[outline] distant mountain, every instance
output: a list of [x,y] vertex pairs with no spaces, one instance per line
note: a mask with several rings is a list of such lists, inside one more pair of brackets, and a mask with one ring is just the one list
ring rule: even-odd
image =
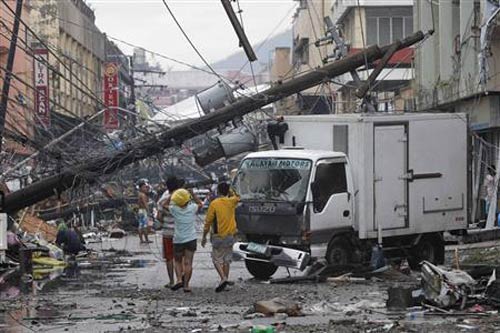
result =
[[[263,41],[253,46],[255,52],[257,56],[258,60],[253,63],[254,71],[258,73],[265,69],[268,63],[271,52],[277,47],[291,47],[293,37],[291,29],[271,38],[264,43]],[[217,71],[226,71],[239,70],[247,61],[246,53],[242,50],[212,64],[212,67]],[[247,65],[245,72],[250,72],[250,67]]]

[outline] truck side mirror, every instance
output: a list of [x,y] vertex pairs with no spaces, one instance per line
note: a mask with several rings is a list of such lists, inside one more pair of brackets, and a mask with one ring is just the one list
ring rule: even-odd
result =
[[319,184],[315,181],[314,180],[311,184],[311,191],[313,199],[313,203],[315,201],[317,201],[319,194]]
[[4,211],[5,201],[5,193],[2,191],[0,191],[0,213]]

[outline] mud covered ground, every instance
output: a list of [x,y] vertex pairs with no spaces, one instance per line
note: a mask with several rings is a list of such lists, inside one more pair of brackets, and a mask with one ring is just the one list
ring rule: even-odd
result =
[[[157,235],[151,245],[139,245],[137,237],[131,236],[124,239],[93,244],[92,248],[101,254],[80,262],[79,268],[64,272],[52,273],[37,282],[24,281],[18,276],[12,275],[0,288],[0,332],[98,332],[121,331],[172,332],[247,332],[254,324],[275,325],[280,332],[500,332],[500,321],[498,315],[421,315],[418,311],[409,318],[408,312],[390,312],[385,306],[388,286],[418,284],[417,275],[407,276],[392,274],[364,281],[309,283],[278,285],[256,281],[247,273],[242,262],[233,263],[231,275],[236,284],[229,290],[221,293],[213,292],[218,280],[212,266],[208,250],[199,247],[195,257],[195,263],[191,294],[186,294],[181,291],[173,292],[163,287],[167,281],[165,267],[161,257],[160,244],[161,236]],[[288,317],[282,314],[266,318],[258,318],[250,313],[254,302],[276,297],[295,302],[301,306],[304,315],[299,317]],[[460,255],[475,261],[495,250],[487,250],[500,244],[492,243],[485,249],[472,249],[460,250]],[[279,270],[275,277],[287,277],[287,270]],[[453,252],[449,252],[449,261],[453,260]]]

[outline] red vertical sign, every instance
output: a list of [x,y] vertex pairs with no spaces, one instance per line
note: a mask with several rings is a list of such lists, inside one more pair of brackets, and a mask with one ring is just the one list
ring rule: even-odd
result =
[[48,61],[48,49],[35,49],[34,52],[35,55],[34,60],[34,76],[35,96],[34,101],[35,117],[35,121],[46,127],[50,126],[50,113],[49,84]]
[[104,85],[103,89],[104,95],[104,102],[106,109],[104,113],[104,125],[103,123],[105,129],[117,129],[120,127],[120,123],[118,115],[119,97],[119,80],[118,76],[119,68],[117,64],[112,62],[109,62],[104,64]]

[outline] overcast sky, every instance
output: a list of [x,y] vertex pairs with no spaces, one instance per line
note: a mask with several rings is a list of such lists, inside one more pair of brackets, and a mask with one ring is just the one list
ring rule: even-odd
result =
[[[172,19],[161,0],[86,0],[95,11],[97,27],[112,36],[160,53],[198,66],[202,66],[202,62],[184,38]],[[220,0],[166,0],[183,28],[204,57],[210,62],[215,62],[239,50],[237,38],[222,6]],[[286,18],[273,35],[291,27],[293,9],[298,2],[291,0],[240,0],[245,30],[251,43],[256,43],[267,38],[283,18]],[[186,69],[186,67],[162,60],[157,58],[166,69],[169,65],[176,69]],[[118,44],[126,53],[132,53],[131,48]]]

